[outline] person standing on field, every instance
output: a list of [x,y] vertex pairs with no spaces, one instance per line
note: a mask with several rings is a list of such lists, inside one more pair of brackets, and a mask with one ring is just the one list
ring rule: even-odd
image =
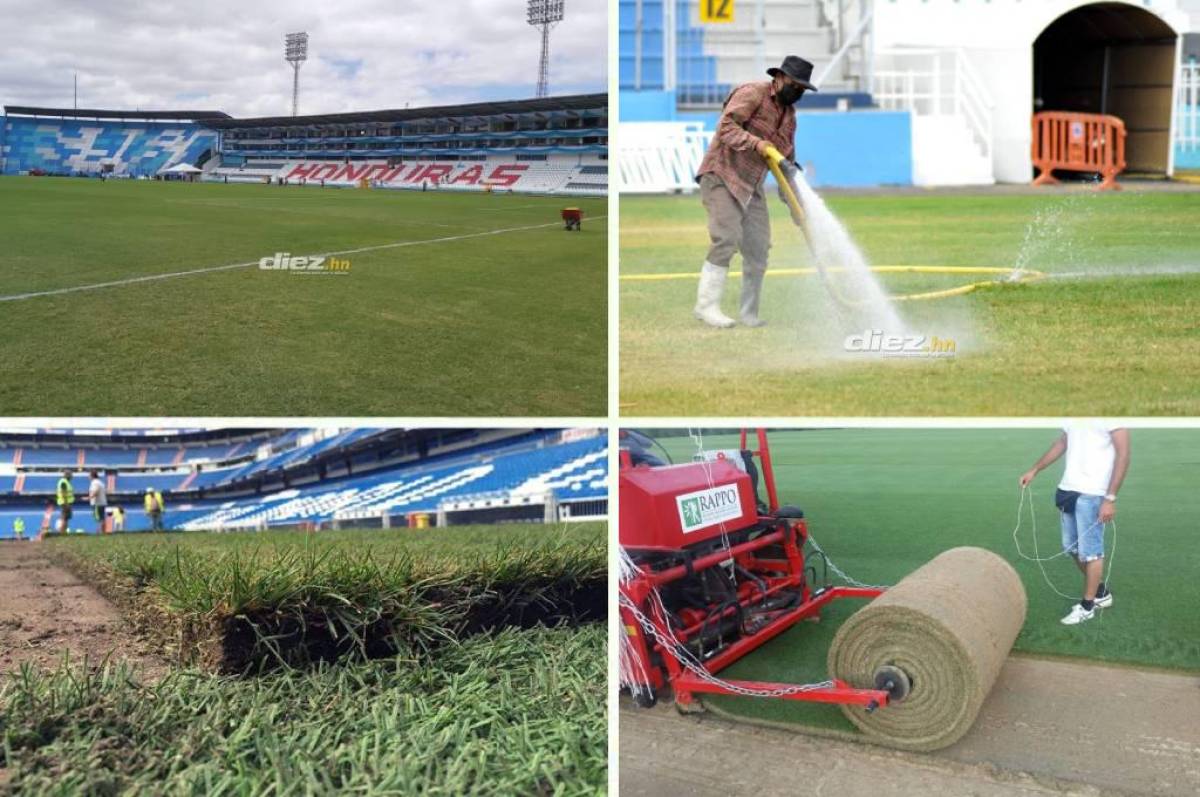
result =
[[90,474],[91,479],[89,485],[88,499],[92,508],[93,516],[98,525],[98,530],[101,535],[107,533],[106,523],[107,501],[106,487],[98,471],[93,470]]
[[65,535],[69,533],[69,523],[73,513],[73,504],[75,499],[72,482],[73,473],[69,469],[64,471],[56,486],[56,502],[60,512],[59,531]]
[[162,494],[158,491],[151,487],[147,487],[145,492],[144,505],[145,511],[149,517],[151,522],[151,530],[156,532],[164,531],[163,522],[163,517],[165,506]]
[[811,81],[813,64],[796,56],[787,56],[780,67],[766,70],[772,80],[746,83],[735,88],[726,100],[713,139],[703,159],[697,176],[707,217],[711,244],[701,271],[694,314],[697,319],[716,328],[732,328],[737,322],[722,313],[720,306],[732,256],[739,251],[743,258],[740,320],[745,326],[758,327],[764,324],[758,315],[770,244],[770,221],[764,191],[768,154],[773,151],[784,158],[780,165],[789,180],[794,173],[795,105],[806,91],[818,91]]
[[13,522],[13,528],[14,534],[17,540],[23,540],[25,531],[25,522],[23,517],[17,516]]
[[1065,427],[1047,452],[1019,480],[1021,487],[1027,487],[1039,472],[1066,454],[1066,466],[1055,496],[1055,503],[1060,512],[1064,551],[1072,556],[1083,575],[1083,597],[1061,621],[1065,625],[1077,625],[1093,618],[1096,608],[1107,608],[1113,605],[1113,595],[1103,580],[1105,553],[1104,533],[1106,525],[1115,518],[1117,496],[1126,475],[1130,461],[1130,439],[1128,429],[1096,423],[1080,423]]
[[120,532],[124,531],[124,523],[125,513],[121,506],[118,505],[113,508],[113,524],[112,528],[113,532]]

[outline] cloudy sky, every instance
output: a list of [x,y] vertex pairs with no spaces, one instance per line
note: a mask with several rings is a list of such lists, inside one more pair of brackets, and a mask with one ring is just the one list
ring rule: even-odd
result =
[[[235,116],[287,115],[291,109],[291,67],[282,60],[285,32],[309,32],[309,58],[301,70],[300,113],[325,113],[533,97],[541,36],[525,22],[526,0],[212,0],[206,2],[83,0],[0,0],[0,104],[72,107],[72,75],[79,73],[78,107],[221,110]],[[564,94],[606,91],[607,0],[565,0],[565,20],[551,32],[551,94]]]

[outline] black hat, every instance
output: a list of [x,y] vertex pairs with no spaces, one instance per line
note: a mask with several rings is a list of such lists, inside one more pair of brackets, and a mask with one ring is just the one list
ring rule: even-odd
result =
[[768,69],[767,73],[773,77],[780,73],[784,74],[796,81],[810,91],[817,92],[817,87],[811,83],[813,67],[812,63],[797,56],[789,55],[784,60],[781,67]]

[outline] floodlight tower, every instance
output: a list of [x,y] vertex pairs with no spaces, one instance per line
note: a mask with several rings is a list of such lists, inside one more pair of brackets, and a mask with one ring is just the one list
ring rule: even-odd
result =
[[544,97],[548,95],[549,85],[549,34],[554,25],[563,20],[564,13],[564,0],[528,0],[527,23],[541,29],[541,49],[536,97]]
[[293,102],[292,117],[298,116],[298,79],[300,67],[307,59],[308,36],[306,32],[285,34],[285,60],[292,65],[294,74],[293,89]]

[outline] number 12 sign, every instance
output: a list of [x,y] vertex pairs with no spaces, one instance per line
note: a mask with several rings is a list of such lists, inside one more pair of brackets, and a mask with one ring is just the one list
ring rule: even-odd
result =
[[734,19],[734,0],[699,0],[700,10],[700,21],[707,24],[720,23],[732,23]]

